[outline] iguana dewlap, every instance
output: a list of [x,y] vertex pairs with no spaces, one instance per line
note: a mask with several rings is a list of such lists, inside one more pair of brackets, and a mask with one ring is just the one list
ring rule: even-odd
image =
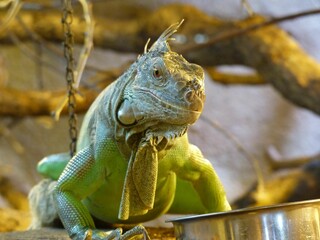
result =
[[[62,154],[60,161],[52,156],[45,159],[40,163],[38,168],[41,173],[52,179],[59,176],[53,192],[53,201],[63,225],[73,239],[81,239],[92,230],[92,239],[113,239],[106,232],[96,230],[91,216],[111,224],[139,223],[153,219],[164,213],[204,213],[230,210],[229,206],[222,186],[212,166],[202,155],[197,147],[189,143],[186,131],[200,116],[205,99],[204,86],[204,72],[200,66],[190,63],[180,55],[170,50],[167,41],[180,25],[175,23],[163,33],[150,49],[137,59],[123,75],[100,94],[87,112],[81,128],[76,155],[70,160]],[[36,204],[31,203],[34,209]]]

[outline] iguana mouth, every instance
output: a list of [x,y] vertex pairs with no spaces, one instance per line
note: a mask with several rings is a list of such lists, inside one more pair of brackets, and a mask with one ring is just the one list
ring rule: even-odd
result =
[[[152,90],[153,89],[149,89],[142,87],[137,88],[136,86],[135,91],[136,91],[144,93],[149,95],[154,98],[157,102],[161,103],[163,107],[170,109],[174,109],[179,111],[182,112],[187,112],[191,113],[200,114],[202,110],[196,110],[188,109],[187,105],[183,106],[181,103],[180,107],[178,104],[174,105],[165,101],[164,100],[164,99],[159,96],[157,92]],[[174,101],[173,97],[171,100]]]
[[188,126],[176,126],[173,128],[172,126],[170,129],[166,129],[166,130],[150,128],[145,132],[144,137],[146,139],[154,139],[155,144],[158,151],[162,150],[162,149],[166,148],[167,144],[171,141],[177,138],[181,137],[187,132],[188,128]]
[[162,137],[167,139],[168,140],[172,140],[176,138],[181,137],[187,132],[188,126],[174,126],[164,131],[160,130],[162,129],[151,130],[153,136],[156,137],[160,138]]
[[184,135],[186,132],[188,128],[188,126],[174,126],[168,127],[168,125],[165,129],[152,127],[147,130],[146,133],[146,137],[149,138],[151,137],[160,139],[164,138],[168,140],[173,140]]

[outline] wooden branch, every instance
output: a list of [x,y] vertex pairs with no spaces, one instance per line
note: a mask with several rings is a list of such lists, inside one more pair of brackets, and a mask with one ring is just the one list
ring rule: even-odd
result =
[[[207,15],[192,6],[177,4],[164,6],[153,12],[149,12],[141,17],[120,19],[95,18],[96,24],[94,36],[94,45],[121,51],[142,52],[146,40],[150,37],[154,40],[172,23],[185,19],[185,23],[177,36],[178,41],[172,43],[174,49],[178,52],[184,50],[183,55],[189,60],[204,66],[212,66],[232,64],[238,64],[253,67],[265,81],[271,84],[286,98],[295,104],[309,109],[320,115],[320,65],[299,47],[297,43],[287,34],[275,25],[259,28],[255,26],[265,26],[266,20],[260,16],[254,16],[245,20],[233,21],[223,21]],[[32,30],[45,39],[61,41],[62,37],[60,18],[60,13],[51,11],[47,12],[21,12],[20,16]],[[231,32],[232,37],[226,38],[214,44],[199,48],[193,48],[186,51],[186,46],[200,44],[227,32]],[[83,21],[75,17],[73,23],[76,42],[83,42]],[[13,21],[10,29],[21,39],[28,39],[29,36],[18,23]],[[0,37],[0,42],[10,42],[9,37],[2,33]],[[232,34],[240,31],[246,34]],[[246,31],[253,26],[254,30]]]
[[0,238],[10,240],[19,240],[17,239],[32,240],[49,239],[53,240],[57,239],[62,240],[70,240],[69,236],[68,236],[66,231],[62,229],[49,229],[45,228],[43,229],[26,231],[16,232],[4,233],[0,234]]
[[[240,28],[229,31],[223,32],[220,34],[211,38],[210,39],[210,40],[203,43],[197,44],[193,44],[187,47],[183,48],[182,52],[183,51],[189,51],[206,47],[213,45],[219,42],[231,39],[248,33],[253,31],[258,30],[264,27],[276,24],[285,21],[292,20],[296,18],[304,17],[309,15],[320,14],[320,9],[315,9],[313,10],[309,10],[295,14],[287,15],[283,17],[274,18],[253,24],[244,28]],[[254,14],[249,15],[252,17],[253,15]]]
[[[0,88],[0,114],[2,115],[20,117],[24,116],[37,115],[51,115],[52,113],[63,100],[65,97],[65,90],[61,91],[30,91],[20,90],[9,88]],[[84,95],[84,102],[78,95],[76,100],[78,101],[77,108],[78,111],[82,111],[88,106],[88,102],[92,102],[92,98],[94,98],[95,94],[90,94],[90,91],[86,91],[86,89],[81,89],[81,91]]]
[[218,82],[224,84],[251,84],[249,85],[258,84],[266,84],[266,82],[257,74],[240,74],[242,75],[227,73],[223,73],[219,71],[214,67],[207,67],[206,70],[209,75],[212,79],[213,81]]
[[266,153],[267,157],[268,163],[272,171],[278,170],[281,169],[295,168],[300,167],[306,164],[320,159],[320,153],[314,154],[316,155],[306,156],[301,156],[293,158],[288,159],[283,157],[274,146],[269,146]]
[[[49,91],[39,90],[40,91],[31,90],[27,91],[3,87],[0,86],[0,116],[9,116],[20,117],[29,116],[50,115],[53,113],[66,97],[66,90]],[[79,92],[76,96],[77,101],[76,112],[85,112],[100,92],[120,75],[124,71],[125,67],[121,67],[115,69],[99,73],[95,78],[100,81],[94,85],[94,88],[84,87],[80,87]],[[62,112],[64,115],[67,111],[66,106]]]

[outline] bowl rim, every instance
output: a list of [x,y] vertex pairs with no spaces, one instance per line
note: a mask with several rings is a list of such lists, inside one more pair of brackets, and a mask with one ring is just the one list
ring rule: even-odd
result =
[[292,208],[300,205],[304,207],[311,204],[320,204],[320,199],[315,199],[311,200],[301,201],[287,203],[283,203],[279,204],[262,206],[255,207],[251,207],[239,209],[222,212],[210,213],[205,214],[191,215],[182,217],[178,217],[173,219],[169,219],[164,222],[173,222],[171,223],[198,220],[209,218],[213,218],[226,217],[234,215],[245,214],[254,214],[254,213],[258,214],[263,212],[264,213],[267,211],[271,212],[279,210],[284,210],[287,208]]

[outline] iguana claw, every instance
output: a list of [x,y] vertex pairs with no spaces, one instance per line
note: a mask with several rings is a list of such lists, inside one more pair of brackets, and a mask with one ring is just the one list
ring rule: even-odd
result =
[[143,235],[143,239],[146,240],[151,240],[146,229],[141,225],[138,225],[124,233],[121,237],[120,240],[135,239],[137,238],[134,238],[139,236],[137,235]]
[[94,230],[90,229],[86,231],[85,236],[82,240],[127,240],[132,239],[130,240],[137,239],[143,239],[141,238],[142,236],[144,240],[150,240],[150,238],[145,228],[141,225],[137,225],[137,226],[129,230],[123,234],[122,233],[122,228],[118,228],[114,230],[106,232],[97,230]]

